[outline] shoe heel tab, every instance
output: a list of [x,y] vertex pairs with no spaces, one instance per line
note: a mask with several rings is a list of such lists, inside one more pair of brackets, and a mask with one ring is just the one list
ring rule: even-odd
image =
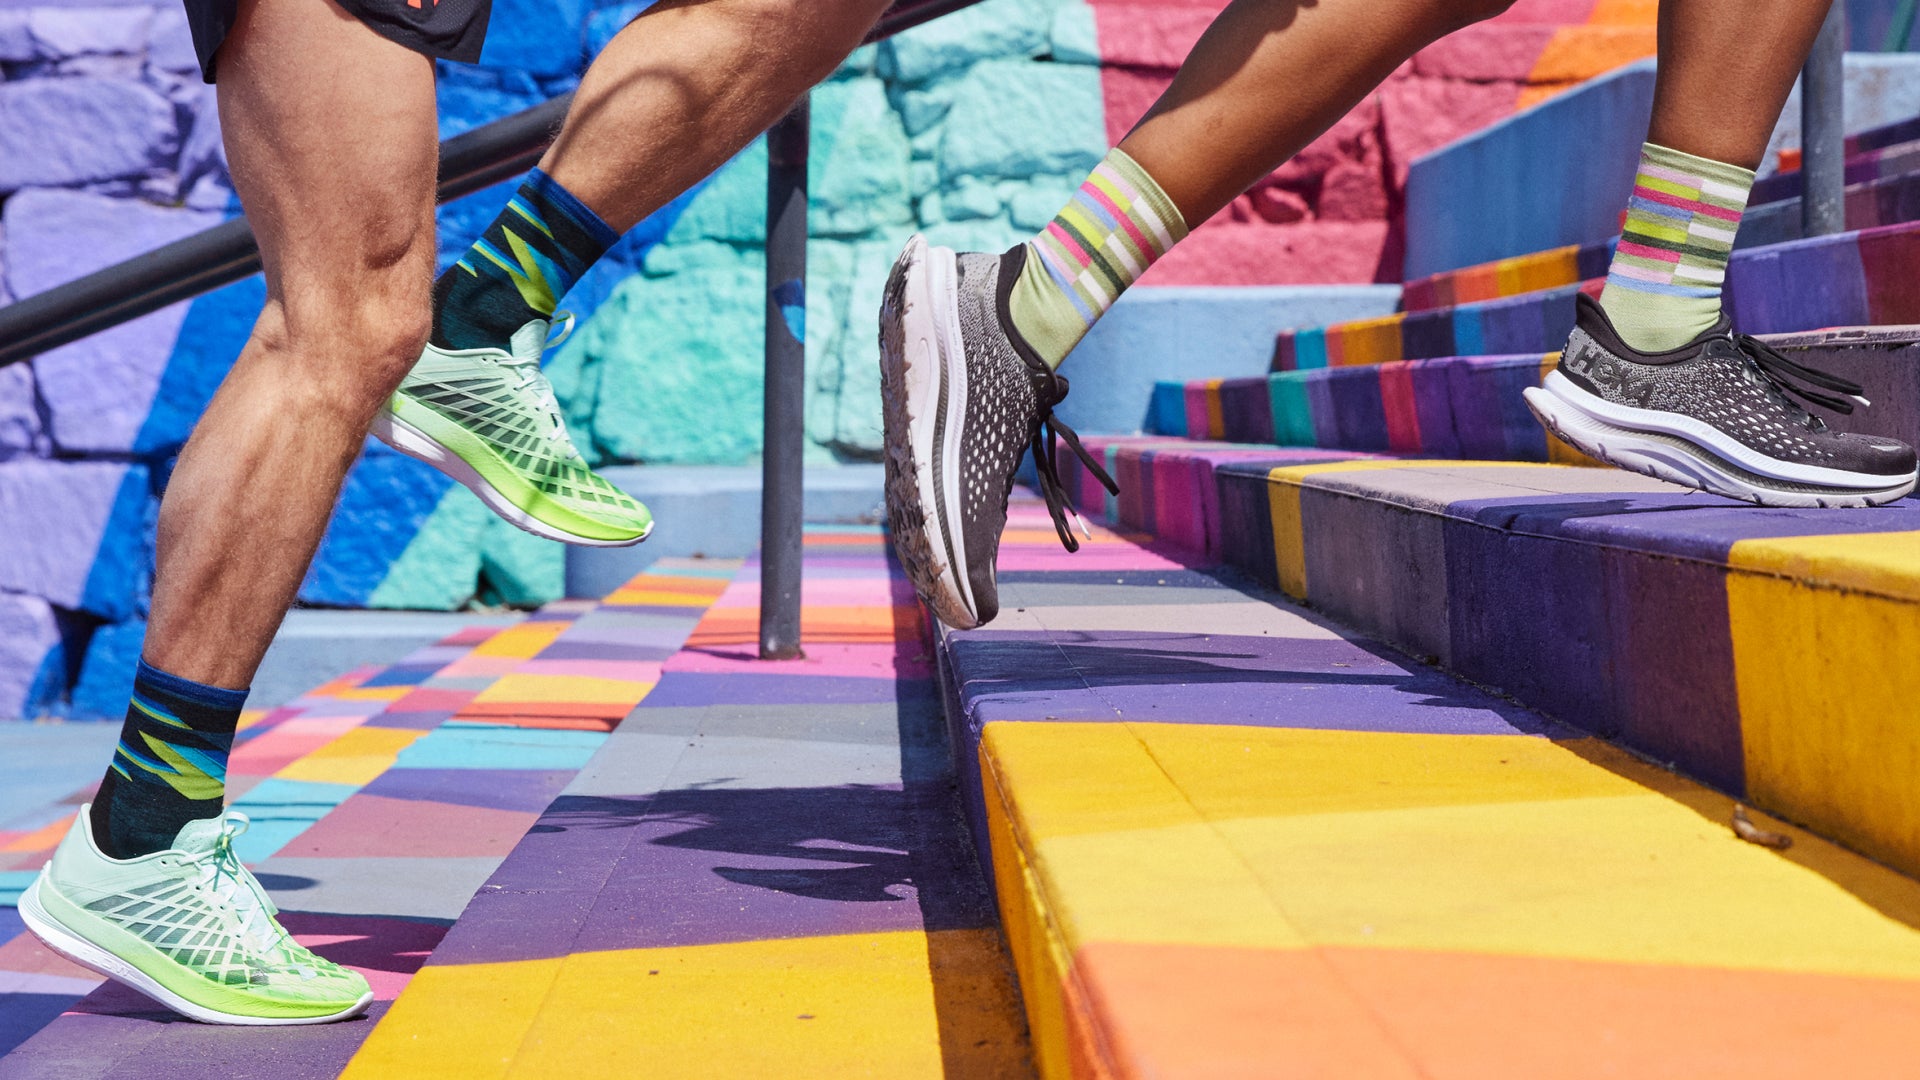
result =
[[49,873],[57,877],[68,877],[75,866],[84,866],[101,860],[112,861],[97,844],[92,833],[91,802],[82,805],[73,824],[55,848],[48,862]]

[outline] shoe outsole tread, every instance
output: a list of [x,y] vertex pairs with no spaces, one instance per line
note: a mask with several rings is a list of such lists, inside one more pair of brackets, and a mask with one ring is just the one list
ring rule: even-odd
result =
[[913,415],[908,411],[907,388],[912,362],[907,356],[904,321],[908,272],[915,256],[926,250],[922,241],[910,244],[898,258],[885,285],[880,321],[880,363],[885,435],[885,489],[889,527],[896,555],[920,597],[941,621],[958,630],[978,627],[979,620],[965,605],[955,589],[943,583],[943,577],[952,572],[935,554],[935,542],[920,495],[918,480],[919,469],[912,443]]

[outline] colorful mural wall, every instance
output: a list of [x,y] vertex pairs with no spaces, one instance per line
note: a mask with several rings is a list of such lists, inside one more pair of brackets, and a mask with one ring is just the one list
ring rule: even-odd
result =
[[[988,0],[855,56],[813,96],[812,250],[808,320],[810,453],[818,462],[871,459],[880,443],[872,318],[887,265],[913,230],[954,246],[1001,249],[1037,229],[1168,81],[1220,2]],[[179,447],[242,343],[264,294],[257,277],[0,372],[0,716],[117,715],[144,632],[156,507]],[[213,94],[198,78],[183,16],[170,2],[98,7],[28,6],[0,9],[0,304],[43,290],[222,221],[239,211],[225,171]],[[1399,280],[1396,216],[1410,159],[1585,77],[1652,51],[1652,3],[1621,0],[1520,0],[1507,15],[1421,54],[1323,138],[1203,228],[1146,279],[1145,285],[1302,284]],[[584,328],[549,364],[579,439],[599,461],[690,464],[748,462],[758,453],[764,149],[756,144],[705,184],[634,230],[568,299]],[[561,591],[562,550],[503,525],[440,475],[372,444],[352,473],[301,600],[317,605],[452,609],[475,603],[538,604]],[[571,89],[589,58],[646,4],[567,0],[498,0],[484,63],[439,71],[443,137]],[[505,198],[507,184],[442,208],[442,261],[456,257]]]

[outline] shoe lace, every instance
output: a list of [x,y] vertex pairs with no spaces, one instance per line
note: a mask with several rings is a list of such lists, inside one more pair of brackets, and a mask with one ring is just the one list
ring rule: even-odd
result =
[[1080,532],[1090,540],[1091,532],[1079,514],[1066,499],[1058,472],[1057,447],[1063,441],[1112,496],[1120,494],[1118,486],[1094,456],[1083,446],[1074,429],[1054,416],[1053,410],[1068,394],[1068,380],[1050,369],[1029,364],[1029,372],[1038,405],[1029,440],[1040,488],[1059,537],[1068,552],[1077,552],[1080,543],[1068,525],[1067,516],[1071,515]]
[[519,378],[514,387],[516,391],[525,391],[533,387],[539,410],[550,420],[549,439],[555,441],[565,440],[567,436],[565,424],[557,401],[552,394],[550,385],[544,383],[541,376],[541,358],[545,351],[557,347],[571,337],[578,321],[572,311],[562,310],[555,313],[549,325],[549,331],[541,356],[519,356],[510,354],[499,361],[500,365],[517,373]]
[[1849,416],[1857,404],[1861,407],[1871,407],[1862,386],[1840,377],[1793,361],[1766,343],[1751,335],[1732,334],[1734,345],[1746,359],[1750,368],[1774,394],[1780,403],[1801,415],[1803,425],[1810,431],[1823,430],[1826,426],[1823,420],[1807,411],[1802,402]]
[[240,860],[232,842],[247,830],[251,820],[242,812],[230,809],[223,818],[221,830],[210,849],[179,855],[180,863],[196,871],[196,884],[208,890],[239,917],[242,934],[258,953],[284,959],[285,934],[273,921],[270,907]]

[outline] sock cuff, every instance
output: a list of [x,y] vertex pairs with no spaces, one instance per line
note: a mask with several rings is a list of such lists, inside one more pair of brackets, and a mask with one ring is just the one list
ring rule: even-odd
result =
[[251,688],[235,690],[198,683],[163,671],[152,666],[142,659],[138,664],[134,685],[136,694],[142,691],[156,692],[204,708],[235,712],[241,711]]
[[535,167],[521,186],[524,190],[564,213],[595,240],[603,250],[610,247],[619,240],[620,234],[591,209],[544,171]]
[[1118,147],[1113,147],[1109,152],[1104,162],[1126,179],[1143,197],[1168,230],[1173,242],[1177,243],[1188,235],[1189,229],[1182,213],[1148,172],[1136,161]]
[[1708,180],[1749,190],[1756,180],[1756,171],[1691,154],[1648,142],[1643,144],[1642,158],[1644,162],[1696,175]]

